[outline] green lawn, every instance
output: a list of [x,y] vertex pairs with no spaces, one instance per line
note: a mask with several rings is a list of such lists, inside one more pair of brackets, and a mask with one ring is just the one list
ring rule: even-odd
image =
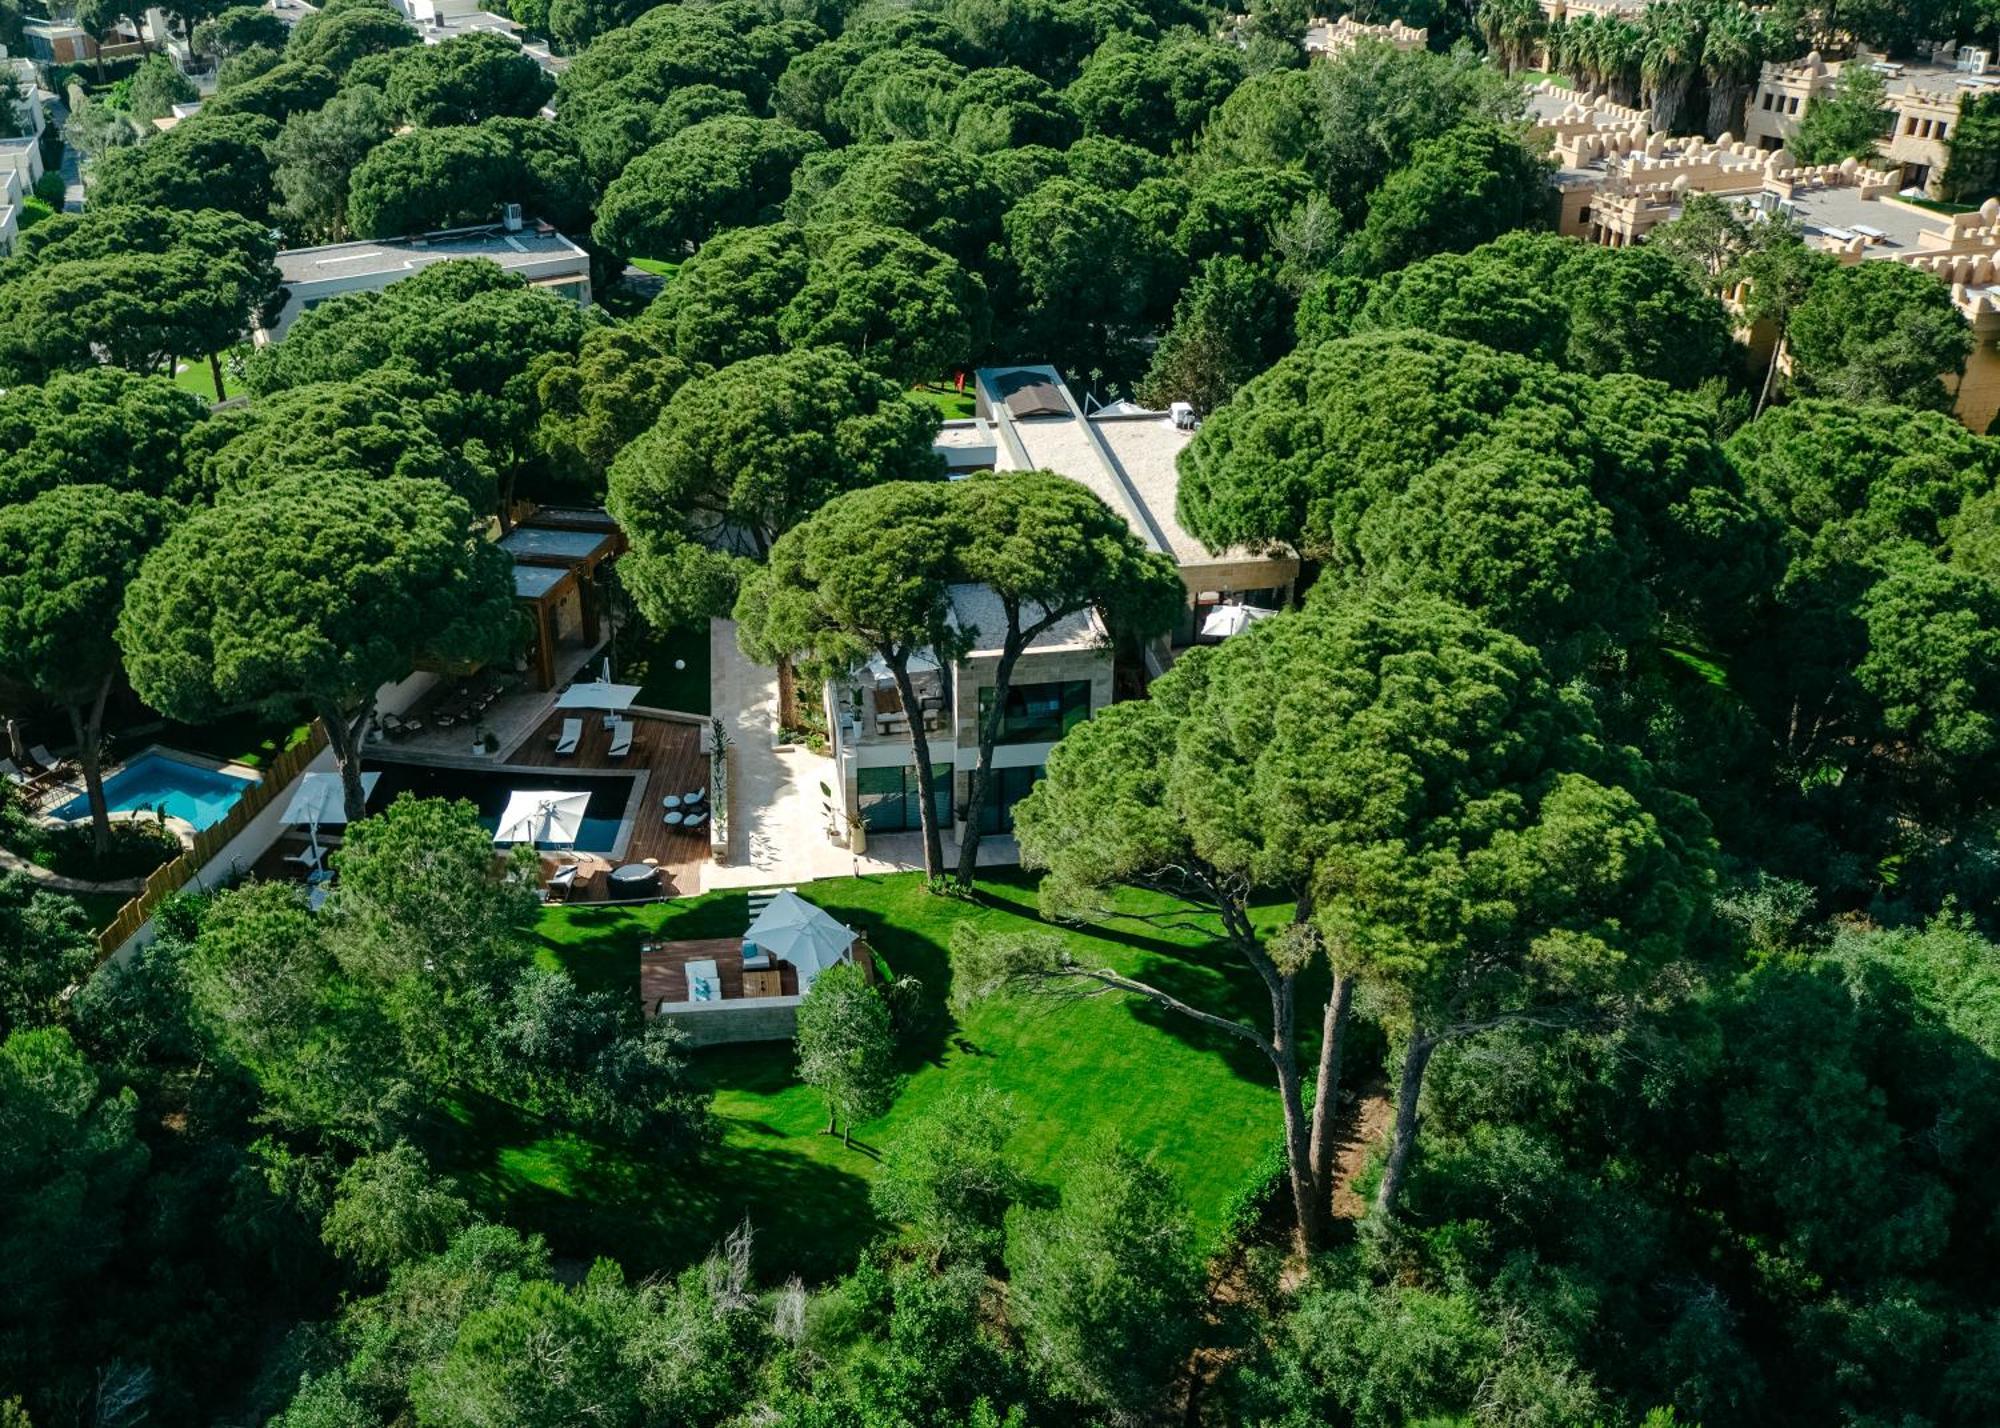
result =
[[975,414],[975,400],[969,380],[965,393],[957,392],[952,384],[947,382],[921,384],[910,393],[916,399],[936,406],[945,420],[972,418]]
[[[710,714],[710,679],[709,632],[705,625],[658,632],[641,618],[619,628],[617,640],[616,673],[619,681],[639,684],[641,692],[636,701],[640,705],[696,714]],[[686,667],[674,668],[677,659]]]
[[664,278],[671,278],[677,271],[680,264],[674,261],[635,257],[629,260],[630,266],[650,274]]
[[[673,1267],[704,1251],[746,1213],[757,1227],[762,1272],[826,1277],[846,1269],[880,1226],[866,1200],[879,1155],[908,1121],[954,1088],[991,1085],[1011,1097],[1016,1124],[1009,1149],[1026,1173],[1053,1191],[1083,1148],[1109,1129],[1158,1159],[1178,1178],[1205,1238],[1219,1235],[1225,1210],[1280,1131],[1266,1065],[1231,1039],[1119,999],[984,1005],[959,1024],[945,1013],[950,927],[963,918],[991,927],[1024,929],[1036,925],[1033,885],[1018,874],[983,883],[977,904],[933,897],[915,874],[817,882],[805,894],[863,932],[897,977],[919,979],[935,1025],[903,1048],[908,1081],[892,1111],[858,1130],[854,1149],[819,1134],[824,1112],[814,1093],[794,1081],[790,1047],[774,1043],[698,1053],[697,1070],[714,1089],[724,1140],[697,1171],[684,1177],[572,1136],[542,1136],[494,1112],[468,1113],[457,1173],[480,1195],[549,1235],[559,1251],[572,1254],[616,1253],[634,1271]],[[588,985],[634,995],[638,942],[651,934],[688,937],[731,935],[747,925],[746,895],[722,893],[641,908],[555,907],[543,914],[544,953]],[[1108,928],[1068,933],[1082,957],[1139,973],[1189,998],[1255,1015],[1254,1003],[1204,931],[1174,917],[1169,903],[1134,896]]]
[[[178,387],[212,403],[216,400],[213,376],[208,360],[205,356],[181,360],[177,365],[173,380]],[[245,394],[247,389],[231,372],[228,365],[232,356],[248,357],[252,349],[246,344],[221,354],[223,366],[223,388],[226,399]]]
[[129,753],[155,742],[171,748],[205,754],[220,761],[262,768],[283,751],[306,740],[309,725],[288,719],[269,720],[252,713],[243,713],[196,725],[167,722],[148,733],[121,738],[121,748]]

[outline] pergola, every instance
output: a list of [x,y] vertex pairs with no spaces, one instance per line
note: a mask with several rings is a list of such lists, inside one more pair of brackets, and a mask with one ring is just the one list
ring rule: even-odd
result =
[[514,560],[514,590],[517,601],[528,610],[535,625],[534,663],[538,687],[544,690],[554,688],[558,609],[575,593],[579,598],[583,640],[594,645],[600,637],[602,603],[597,584],[599,566],[623,552],[626,542],[616,523],[603,511],[544,509],[517,526],[498,543]]

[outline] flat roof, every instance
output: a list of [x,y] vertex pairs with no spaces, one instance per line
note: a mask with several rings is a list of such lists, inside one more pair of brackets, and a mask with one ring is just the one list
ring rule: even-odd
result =
[[[998,654],[1006,629],[1006,609],[997,595],[984,584],[960,584],[950,587],[949,594],[954,619],[961,629],[977,632],[967,657]],[[1028,644],[1031,650],[1089,649],[1101,645],[1106,631],[1093,611],[1087,610],[1063,619]]]
[[978,377],[992,395],[1025,385],[1021,377],[1053,382],[1069,415],[1006,419],[1029,467],[1052,470],[1087,487],[1125,520],[1148,546],[1172,557],[1183,569],[1259,558],[1256,552],[1238,548],[1212,553],[1180,525],[1176,512],[1179,456],[1194,434],[1175,426],[1170,414],[1151,412],[1125,414],[1099,413],[1086,419],[1054,368],[1040,367],[982,370]]
[[513,567],[513,580],[515,597],[521,599],[538,599],[546,595],[561,582],[569,578],[572,572],[566,567],[517,564]]
[[1920,234],[1945,231],[1941,219],[1898,203],[1862,197],[1859,190],[1850,186],[1802,186],[1796,187],[1789,202],[1792,211],[1807,230],[1842,243],[1855,234],[1857,225],[1878,230],[1884,238],[1870,243],[1864,254],[1869,257],[1916,251]]
[[600,531],[524,526],[516,528],[498,542],[500,548],[515,556],[517,560],[574,563],[581,562],[613,545],[613,536]]
[[284,283],[296,285],[415,270],[431,263],[464,258],[486,258],[505,268],[517,268],[568,256],[587,268],[587,254],[560,233],[530,221],[513,233],[494,226],[393,239],[354,242],[280,251],[275,260]]

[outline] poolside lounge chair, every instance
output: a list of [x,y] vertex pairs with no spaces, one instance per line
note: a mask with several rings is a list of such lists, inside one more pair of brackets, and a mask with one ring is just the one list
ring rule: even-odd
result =
[[564,719],[561,728],[561,733],[553,751],[558,755],[573,755],[576,751],[582,735],[582,719],[574,717]]
[[23,773],[12,760],[0,760],[0,775],[4,777],[7,782],[18,787],[25,787],[33,782],[32,777]]
[[611,758],[622,758],[630,752],[634,734],[634,726],[630,721],[618,720],[613,730],[608,753]]
[[70,761],[58,758],[47,749],[46,745],[36,745],[30,749],[30,759],[48,774],[59,774],[67,772],[71,767]]
[[712,1002],[722,1000],[718,963],[713,960],[694,960],[686,963],[684,969],[688,984],[688,1002],[693,1003]]

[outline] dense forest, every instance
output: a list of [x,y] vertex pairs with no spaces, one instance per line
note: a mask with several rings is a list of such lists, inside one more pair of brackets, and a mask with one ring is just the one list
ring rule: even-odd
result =
[[[1270,1097],[1267,1156],[1209,1244],[1171,1173],[1111,1135],[1049,1187],[1013,1163],[1004,1097],[928,1104],[884,1154],[867,1202],[886,1229],[856,1258],[805,1267],[759,1249],[759,1227],[641,1244],[495,1191],[472,1140],[496,1122],[534,1122],[701,1180],[725,1155],[698,1053],[549,956],[532,885],[460,804],[405,802],[349,830],[327,914],[273,883],[173,899],[145,949],[105,968],[76,901],[0,874],[0,1425],[324,1428],[1028,1428],[1028,1424],[1972,1426],[2000,1414],[2000,506],[2000,444],[1948,414],[1971,339],[1944,283],[1898,264],[1836,265],[1790,225],[1697,199],[1641,248],[1560,239],[1519,75],[1546,45],[1555,68],[1720,133],[1760,63],[1847,35],[1892,48],[1991,34],[1995,16],[1934,6],[1652,6],[1644,20],[1549,28],[1519,0],[1363,7],[1356,18],[1429,25],[1429,52],[1369,44],[1307,62],[1304,6],[1086,0],[508,0],[508,14],[568,58],[559,80],[500,36],[426,43],[380,0],[333,0],[292,28],[248,5],[172,11],[222,82],[195,116],[153,133],[180,93],[160,56],[71,117],[89,202],[33,225],[0,269],[0,691],[94,751],[114,684],[187,724],[250,709],[320,717],[350,773],[376,688],[424,657],[478,662],[516,640],[507,573],[484,534],[521,499],[606,502],[630,535],[623,598],[660,630],[733,614],[770,655],[850,654],[884,608],[920,635],[954,579],[1100,610],[1119,635],[1158,630],[1162,575],[1080,487],[937,480],[940,399],[975,364],[1049,361],[1096,399],[1194,403],[1203,421],[1180,466],[1180,522],[1209,548],[1290,549],[1305,562],[1299,607],[1206,650],[1068,734],[1016,818],[1041,920],[1026,935],[960,925],[936,950],[949,979],[896,999],[828,980],[825,1063],[804,1070],[851,1132],[895,1096],[878,1054],[991,1004],[1091,998],[1095,1016],[1196,1017]],[[276,345],[247,347],[282,248],[490,221],[510,201],[588,245],[599,302],[586,311],[481,264],[453,263],[309,310]],[[1076,959],[1062,928],[1199,929],[1202,975],[1156,986]],[[976,908],[999,893],[970,883],[922,896]],[[96,854],[114,845],[90,756]]]

